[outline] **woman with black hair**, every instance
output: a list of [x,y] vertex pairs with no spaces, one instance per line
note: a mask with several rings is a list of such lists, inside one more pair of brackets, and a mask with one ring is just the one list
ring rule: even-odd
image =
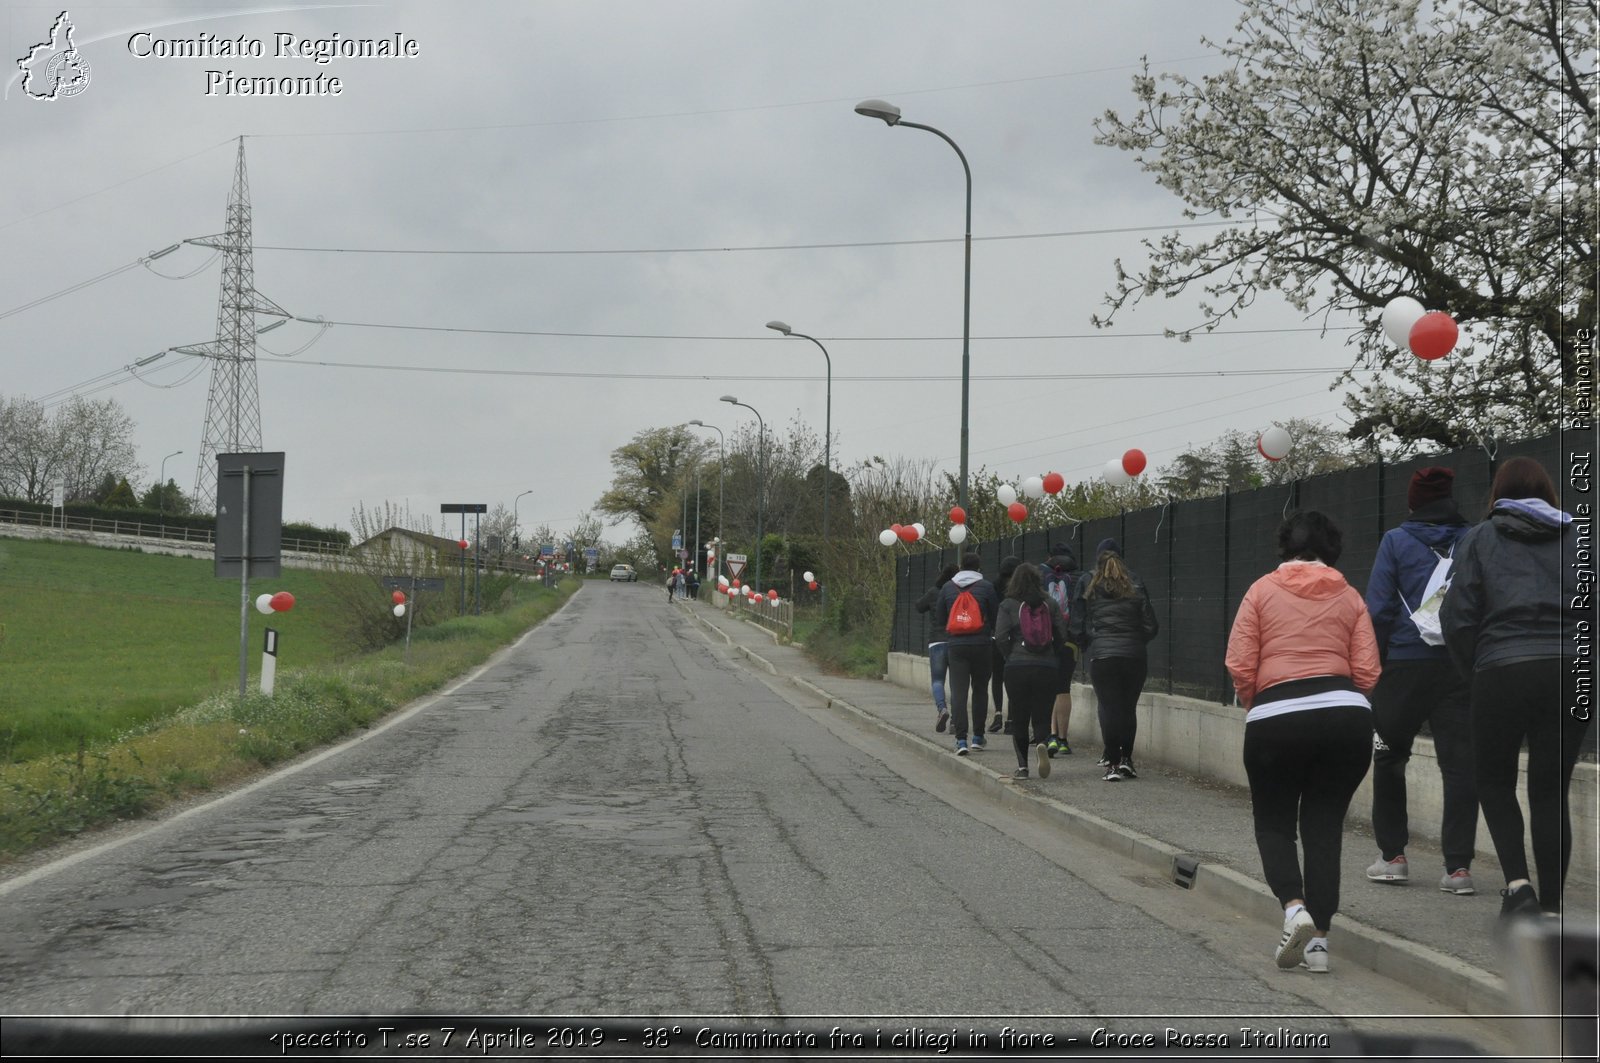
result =
[[1256,838],[1267,882],[1284,908],[1284,927],[1274,958],[1280,969],[1304,965],[1315,974],[1328,972],[1327,934],[1338,907],[1342,832],[1349,803],[1371,764],[1373,725],[1367,696],[1380,678],[1379,650],[1364,599],[1333,566],[1342,552],[1342,532],[1324,513],[1309,511],[1291,515],[1278,529],[1279,567],[1252,583],[1241,602],[1228,642],[1226,664],[1247,715],[1242,759],[1249,779]]
[[[1559,912],[1572,844],[1568,791],[1591,714],[1579,701],[1576,633],[1593,615],[1579,586],[1580,561],[1580,541],[1591,539],[1592,516],[1578,521],[1558,507],[1554,483],[1536,460],[1517,456],[1500,467],[1492,480],[1490,514],[1457,543],[1450,583],[1439,615],[1446,645],[1459,670],[1470,678],[1470,710],[1476,785],[1483,816],[1507,882],[1502,894],[1502,917]],[[1525,739],[1528,748],[1527,791],[1538,891],[1530,882],[1523,819],[1516,795],[1519,755]]]
[[[993,650],[991,675],[993,714],[989,728],[991,733],[1001,731],[1012,735],[1012,721],[1003,715],[1007,689],[1004,680],[1006,662],[997,645]],[[1001,561],[997,580],[994,585],[998,593],[1004,594],[1014,573],[1022,563],[1019,557],[1010,554]]]
[[1104,744],[1105,781],[1112,782],[1138,778],[1131,759],[1137,731],[1137,706],[1147,674],[1147,645],[1160,629],[1143,583],[1126,567],[1116,540],[1106,539],[1097,546],[1095,569],[1084,574],[1071,610],[1072,640],[1087,659],[1090,680],[1096,695],[1102,737]]
[[1058,653],[1067,640],[1066,622],[1054,600],[1044,593],[1042,576],[1034,565],[1016,566],[999,607],[994,636],[995,645],[1005,660],[1005,683],[1011,706],[1011,733],[1018,766],[1012,777],[1023,780],[1029,777],[1028,754],[1030,744],[1035,754],[1035,769],[1041,779],[1048,776],[1050,768],[1048,741],[1050,718],[1056,692],[1059,663]]

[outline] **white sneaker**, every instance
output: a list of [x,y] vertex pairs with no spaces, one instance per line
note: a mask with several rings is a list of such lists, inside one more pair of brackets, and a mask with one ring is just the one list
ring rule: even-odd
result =
[[1284,969],[1294,969],[1304,960],[1307,945],[1317,933],[1312,918],[1305,909],[1301,908],[1292,916],[1286,918],[1280,944],[1275,950],[1274,957],[1278,967]]
[[1440,881],[1440,891],[1458,895],[1470,895],[1475,893],[1475,887],[1470,873],[1467,869],[1463,868],[1446,873]]
[[1302,964],[1310,973],[1329,973],[1329,955],[1325,940],[1316,939],[1306,949]]
[[1376,862],[1367,868],[1366,876],[1370,881],[1397,884],[1407,884],[1409,880],[1409,870],[1405,855],[1400,853],[1393,861],[1387,861],[1380,855]]
[[1047,778],[1051,770],[1051,763],[1046,745],[1042,743],[1034,745],[1035,759],[1035,774],[1041,779]]

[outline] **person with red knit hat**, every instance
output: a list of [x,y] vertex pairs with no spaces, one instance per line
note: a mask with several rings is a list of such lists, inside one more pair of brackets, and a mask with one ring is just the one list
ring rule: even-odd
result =
[[1405,849],[1409,839],[1405,772],[1415,738],[1425,722],[1430,727],[1443,786],[1444,802],[1441,835],[1445,869],[1439,888],[1447,894],[1466,895],[1476,892],[1470,871],[1479,816],[1470,725],[1470,693],[1466,679],[1455,668],[1441,638],[1430,644],[1410,617],[1422,603],[1440,561],[1452,558],[1456,544],[1470,529],[1453,498],[1454,471],[1433,465],[1415,472],[1407,489],[1408,519],[1382,537],[1364,596],[1383,660],[1383,672],[1372,698],[1374,741],[1372,784],[1372,824],[1380,851],[1378,860],[1366,870],[1369,881],[1404,886],[1410,879]]

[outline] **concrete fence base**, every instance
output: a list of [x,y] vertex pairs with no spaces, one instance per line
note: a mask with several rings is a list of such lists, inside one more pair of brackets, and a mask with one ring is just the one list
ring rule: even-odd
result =
[[[1249,786],[1242,759],[1246,711],[1241,707],[1146,691],[1139,701],[1135,760],[1164,765],[1183,772],[1245,788]],[[1442,822],[1443,788],[1432,740],[1418,736],[1406,775],[1409,830],[1437,845]],[[1573,844],[1571,868],[1595,867],[1600,819],[1596,810],[1600,792],[1600,768],[1592,761],[1579,761],[1570,791]],[[1096,698],[1092,686],[1075,682],[1069,739],[1092,747],[1100,744]],[[888,656],[887,679],[901,686],[928,694],[931,701],[929,664],[925,656],[891,652]],[[1351,803],[1350,817],[1369,826],[1372,800],[1370,771]],[[1480,817],[1476,849],[1481,853],[1494,853],[1492,842]],[[1521,762],[1518,795],[1526,819],[1526,754]]]

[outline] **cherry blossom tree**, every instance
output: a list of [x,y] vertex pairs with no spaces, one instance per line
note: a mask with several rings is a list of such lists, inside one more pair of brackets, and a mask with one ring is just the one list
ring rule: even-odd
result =
[[[1352,439],[1450,447],[1553,428],[1577,363],[1580,330],[1593,327],[1596,313],[1595,0],[1243,0],[1235,32],[1215,47],[1229,65],[1197,80],[1144,70],[1132,80],[1138,109],[1126,116],[1110,110],[1096,124],[1098,143],[1131,152],[1142,167],[1187,204],[1186,215],[1237,223],[1145,241],[1149,262],[1130,271],[1119,260],[1102,327],[1145,298],[1200,290],[1202,318],[1179,337],[1241,316],[1265,292],[1276,291],[1301,311],[1335,325],[1346,312],[1359,315],[1355,361],[1343,382],[1361,370],[1382,370],[1349,396]],[[1379,309],[1400,294],[1449,313],[1463,328],[1453,354],[1428,364],[1388,342],[1379,325]]]

